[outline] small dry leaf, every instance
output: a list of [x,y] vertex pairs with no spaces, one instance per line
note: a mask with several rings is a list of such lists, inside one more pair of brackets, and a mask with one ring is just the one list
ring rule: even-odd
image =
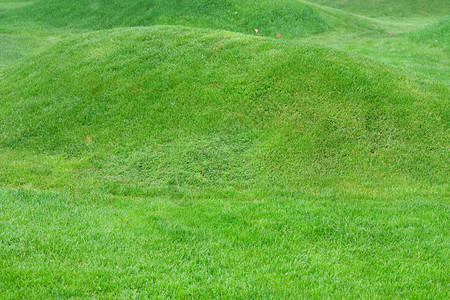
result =
[[91,142],[91,137],[89,136],[87,136],[85,140],[87,144],[90,144]]
[[391,32],[388,32],[388,35],[393,35],[395,33]]
[[234,12],[235,15],[239,13],[238,12]]

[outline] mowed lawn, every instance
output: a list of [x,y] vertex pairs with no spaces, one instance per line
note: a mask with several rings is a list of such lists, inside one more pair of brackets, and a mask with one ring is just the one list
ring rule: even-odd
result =
[[446,299],[450,298],[449,147],[450,7],[447,1],[394,0],[390,1],[268,0],[259,1],[153,0],[82,0],[24,1],[0,0],[0,299],[420,299]]
[[448,204],[428,198],[414,197],[407,199],[390,198],[333,200],[326,196],[271,197],[254,199],[212,198],[191,198],[175,199],[170,197],[134,198],[94,195],[84,198],[74,198],[64,193],[4,189],[1,193],[1,289],[3,298],[110,298],[185,297],[210,298],[446,298],[448,294]]

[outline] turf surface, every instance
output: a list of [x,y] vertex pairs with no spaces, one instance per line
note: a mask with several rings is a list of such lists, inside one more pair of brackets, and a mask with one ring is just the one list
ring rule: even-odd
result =
[[0,1],[0,293],[5,299],[82,298],[396,298],[445,299],[449,297],[448,142],[449,59],[448,46],[449,9],[447,1],[338,1],[267,0],[263,1],[100,1]]

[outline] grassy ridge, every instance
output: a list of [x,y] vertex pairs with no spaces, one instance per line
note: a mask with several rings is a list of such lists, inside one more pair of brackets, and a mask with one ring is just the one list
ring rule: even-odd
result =
[[253,35],[276,37],[280,33],[285,38],[296,38],[337,29],[348,31],[355,31],[361,34],[376,34],[380,32],[379,24],[374,23],[369,20],[349,15],[344,15],[340,12],[331,12],[294,0],[274,1],[270,0],[254,2],[249,0],[245,1],[207,1],[203,0],[177,1],[142,0],[129,2],[92,0],[78,1],[57,0],[49,1],[41,1],[37,0],[30,2],[16,1],[0,2],[0,67],[13,62],[21,57],[55,41],[66,37],[71,34],[86,31],[109,28],[159,25],[180,25],[201,28],[223,29]]
[[438,46],[442,47],[446,52],[450,51],[450,15],[447,16],[428,26],[417,31],[410,33],[411,39],[430,45]]
[[0,111],[1,136],[0,145],[4,147],[73,155],[94,155],[99,169],[142,179],[157,185],[196,186],[207,184],[245,188],[256,184],[294,187],[327,185],[336,180],[357,185],[384,185],[391,182],[443,183],[446,166],[445,126],[447,109],[438,95],[416,86],[397,73],[380,66],[321,48],[299,46],[295,43],[264,39],[229,33],[176,27],[153,27],[97,32],[69,39],[4,71],[0,91],[3,101]]
[[56,27],[96,30],[108,28],[132,26],[146,26],[163,24],[182,25],[194,27],[224,29],[245,33],[254,33],[255,28],[259,29],[261,35],[275,36],[279,31],[288,36],[298,36],[325,31],[329,25],[326,19],[316,10],[307,5],[295,0],[288,0],[274,1],[266,0],[257,2],[253,1],[224,0],[216,1],[195,0],[169,1],[145,0],[126,2],[119,0],[110,1],[102,0],[84,0],[80,1],[62,0],[54,1],[38,1],[33,4],[14,11],[4,18],[12,20],[20,20],[33,21]]
[[315,3],[340,9],[372,17],[408,17],[441,16],[447,14],[450,10],[450,4],[448,1],[436,0],[429,0],[425,1],[417,0],[363,0],[365,1],[357,0],[308,0],[307,2]]

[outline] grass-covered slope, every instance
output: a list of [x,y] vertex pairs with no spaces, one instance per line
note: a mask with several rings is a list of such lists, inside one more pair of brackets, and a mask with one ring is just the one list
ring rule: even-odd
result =
[[450,14],[434,23],[427,26],[426,27],[416,31],[409,34],[412,39],[425,44],[439,46],[444,48],[447,52],[450,51]]
[[447,15],[450,10],[450,2],[445,0],[425,0],[427,1],[419,0],[307,0],[307,2],[315,3],[332,7],[372,17],[396,17],[439,16]]
[[259,29],[259,34],[274,36],[280,32],[287,36],[297,36],[325,31],[329,25],[326,19],[315,9],[297,0],[283,0],[279,1],[265,0],[261,1],[239,0],[168,0],[164,1],[150,0],[125,1],[121,0],[83,0],[79,1],[65,0],[54,0],[52,1],[36,1],[32,4],[20,9],[15,10],[5,17],[5,20],[26,22],[33,21],[56,27],[73,28],[93,30],[119,27],[156,25],[161,24],[182,25],[194,27],[223,29],[245,33],[254,33],[254,29]]
[[447,170],[446,125],[448,113],[443,99],[415,85],[399,74],[381,66],[329,50],[303,46],[290,42],[252,37],[233,33],[165,26],[148,28],[120,29],[86,34],[66,40],[3,71],[0,92],[0,146],[4,149],[30,150],[75,157],[83,155],[93,159],[87,166],[91,171],[103,173],[120,183],[130,181],[161,187],[194,187],[301,189],[306,187],[339,188],[360,190],[362,186],[385,189],[403,184],[443,184]]

